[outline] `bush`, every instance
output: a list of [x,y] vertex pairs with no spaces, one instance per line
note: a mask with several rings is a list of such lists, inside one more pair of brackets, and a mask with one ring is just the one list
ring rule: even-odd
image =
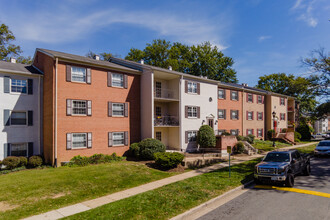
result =
[[155,163],[163,168],[167,169],[176,167],[181,163],[184,158],[184,155],[176,152],[172,153],[166,152],[159,152],[154,154],[155,159]]
[[272,129],[271,129],[267,131],[267,138],[268,140],[272,140],[274,135],[275,138],[275,131]]
[[42,157],[35,155],[36,156],[31,156],[28,160],[28,164],[29,166],[34,168],[35,167],[41,166],[43,164],[43,160]]
[[215,147],[216,143],[216,138],[213,129],[208,125],[205,125],[201,126],[198,132],[197,137],[197,142],[200,146],[202,148]]
[[238,141],[244,141],[245,138],[243,136],[239,135],[236,137]]
[[284,127],[281,131],[281,133],[286,133],[287,131],[286,127],[285,129]]
[[116,152],[111,155],[99,154],[95,154],[89,157],[83,156],[77,155],[79,156],[74,156],[70,161],[69,163],[64,164],[64,166],[70,166],[68,167],[77,166],[86,166],[89,164],[94,164],[109,163],[115,161],[121,161],[125,158],[123,157],[117,156]]
[[311,138],[311,129],[309,125],[305,124],[304,125],[300,125],[296,130],[301,134],[301,139],[304,140],[310,140]]
[[294,134],[294,141],[296,142],[300,142],[302,136],[301,135],[299,132],[295,131]]
[[239,142],[234,146],[233,151],[236,153],[243,153],[245,149],[244,144],[243,142]]
[[6,169],[10,169],[11,170],[15,168],[19,167],[20,163],[20,158],[18,157],[12,156],[8,156],[10,157],[6,157],[2,162],[2,164],[6,166]]
[[223,132],[222,132],[221,136],[230,136],[231,134],[229,132],[225,131]]
[[25,157],[19,157],[20,161],[19,167],[20,165],[20,167],[23,166],[27,166],[28,162],[28,159]]
[[254,142],[255,136],[251,134],[250,134],[246,137],[246,141],[251,144],[255,143]]
[[154,154],[158,152],[165,152],[166,149],[164,144],[160,141],[156,139],[148,138],[143,140],[139,143],[139,158],[142,159],[150,160],[154,160]]
[[75,156],[70,160],[69,166],[70,165],[85,166],[89,164],[90,163],[90,159],[88,157],[84,156],[83,157],[79,155]]
[[128,154],[132,157],[139,158],[140,151],[139,144],[140,143],[133,143],[132,145],[131,143]]

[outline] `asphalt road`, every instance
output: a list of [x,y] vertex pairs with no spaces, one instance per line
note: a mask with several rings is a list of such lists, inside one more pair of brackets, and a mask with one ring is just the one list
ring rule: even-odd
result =
[[[283,191],[272,189],[259,189],[252,187],[247,192],[219,207],[199,218],[201,220],[219,219],[224,220],[228,219],[233,220],[242,220],[246,219],[253,220],[284,220],[292,219],[307,220],[330,220],[330,198],[294,192]],[[294,188],[309,190],[326,193],[330,193],[330,157],[326,158],[313,158],[311,162],[311,167],[312,169],[311,176],[297,176],[295,179],[295,184]]]

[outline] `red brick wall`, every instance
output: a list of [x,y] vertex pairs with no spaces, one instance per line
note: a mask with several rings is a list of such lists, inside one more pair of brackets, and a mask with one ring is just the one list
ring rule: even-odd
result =
[[287,132],[285,137],[291,141],[294,142],[294,132]]
[[233,148],[236,144],[238,142],[236,136],[217,136],[217,147],[220,147],[222,151],[223,150],[227,150],[227,146],[231,146]]

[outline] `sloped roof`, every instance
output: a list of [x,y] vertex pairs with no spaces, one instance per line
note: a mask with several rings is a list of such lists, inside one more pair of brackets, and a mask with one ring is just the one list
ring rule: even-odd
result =
[[0,61],[0,72],[9,72],[23,74],[31,75],[32,74],[39,74],[37,75],[43,74],[40,72],[35,68],[31,65],[29,65],[18,63],[13,63],[4,61]]

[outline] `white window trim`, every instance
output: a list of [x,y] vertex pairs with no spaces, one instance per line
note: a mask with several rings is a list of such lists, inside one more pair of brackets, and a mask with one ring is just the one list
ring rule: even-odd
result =
[[[257,137],[263,137],[263,135],[262,132],[263,134],[262,129],[257,129]],[[259,135],[259,130],[261,133],[261,135]]]
[[[87,116],[87,110],[88,112],[87,107],[87,100],[72,100],[72,105],[71,109],[72,107],[72,112],[71,116]],[[73,103],[74,101],[78,101],[85,102],[86,106],[86,113],[84,114],[74,114],[73,108],[74,109]]]
[[[86,149],[88,145],[88,134],[83,132],[84,133],[79,133],[81,132],[77,133],[72,133],[72,149]],[[86,147],[74,147],[74,143],[73,138],[74,134],[84,134],[86,136],[86,140],[85,143]]]
[[[263,119],[263,118],[262,114],[263,116],[262,112],[257,112],[257,119],[258,121],[262,121]],[[259,119],[259,114],[261,117]]]
[[[187,131],[188,143],[195,143],[197,140],[197,135],[197,131]],[[189,136],[189,134],[191,134],[194,133],[195,134],[195,138],[196,140],[192,141],[190,141]]]
[[19,95],[28,95],[28,88],[29,90],[28,85],[28,80],[26,79],[17,79],[15,77],[14,80],[20,80],[24,81],[22,80],[26,81],[26,91],[25,93],[17,92],[12,92],[12,80],[13,80],[11,77],[10,80],[10,93],[8,94]]
[[[28,124],[28,111],[12,111],[14,110],[10,111],[10,126],[27,126]],[[25,113],[26,117],[26,123],[21,125],[13,124],[12,123],[12,116],[11,118],[12,112],[14,112]]]
[[[188,106],[188,110],[187,108],[188,113],[187,111],[188,118],[194,119],[198,118],[198,111],[197,113],[198,109],[197,111],[197,106]],[[189,116],[189,108],[194,108],[196,109],[196,117],[194,116]],[[191,112],[193,113],[193,109],[192,110]]]
[[[231,120],[239,120],[238,115],[238,110],[231,110],[230,115],[231,113],[231,118],[230,116]],[[237,113],[235,118],[234,118],[232,113],[234,112]]]
[[[248,100],[246,100],[250,103],[253,103],[253,94],[249,93],[248,94]],[[251,95],[251,100],[249,100],[249,98]]]
[[[118,73],[111,73],[111,87],[122,88],[124,88],[125,84],[124,86],[124,74]],[[115,75],[122,75],[122,82],[123,86],[118,86],[113,84],[114,80],[113,82],[114,77],[113,76]]]
[[[87,82],[87,69],[83,67],[75,66],[71,66],[71,83],[72,82],[86,84]],[[85,70],[85,81],[75,81],[73,78],[73,74],[72,73],[73,73],[72,69],[73,67],[80,68],[81,68]]]
[[[188,94],[198,94],[197,87],[198,87],[197,82],[188,81],[187,83],[188,85],[187,84],[188,88],[188,92],[187,90]],[[189,84],[194,85],[196,85],[196,92],[190,91],[189,92]],[[191,89],[192,87],[193,86],[190,87]]]
[[[253,135],[253,133],[252,129],[247,129],[248,131],[247,130],[247,135]],[[248,132],[251,131],[251,133]]]
[[[223,89],[218,89],[218,99],[225,99],[225,90]],[[223,92],[223,97],[220,97],[219,95],[219,91],[222,90]]]
[[[285,106],[285,98],[280,98],[280,104],[281,106]],[[283,103],[282,105],[282,101],[283,99]]]
[[[238,129],[231,129],[230,132],[231,135],[238,135],[239,133]],[[232,134],[232,131],[235,131],[236,134]]]
[[[247,120],[253,120],[253,111],[248,111],[248,113],[247,117],[248,115]],[[249,118],[249,114],[251,114],[251,118]]]
[[[262,101],[262,97],[263,96],[259,95],[257,97],[257,103],[259,104],[263,104]],[[259,97],[261,97],[261,101],[259,103]]]
[[[238,91],[231,91],[231,100],[234,101],[238,101],[238,97],[239,95]],[[235,93],[237,94],[236,99],[234,99],[232,94]]]
[[[112,117],[124,117],[125,115],[125,104],[123,103],[112,103]],[[114,104],[119,104],[123,106],[123,115],[114,115]]]
[[[113,132],[112,135],[112,139],[113,145],[111,146],[124,146],[125,144],[125,132]],[[123,135],[123,144],[114,144],[115,139],[114,138],[114,134],[116,134],[117,133],[122,133]]]
[[[18,143],[11,143],[11,145],[20,144],[24,144],[26,148],[26,155],[27,153],[26,157],[28,157],[29,154],[28,149],[28,143],[26,142],[22,142]],[[10,147],[10,155],[12,155],[12,147]]]
[[[219,109],[218,112],[218,119],[224,120],[225,118],[225,110],[223,109]],[[222,111],[223,113],[223,118],[220,118],[219,116],[219,112]]]

